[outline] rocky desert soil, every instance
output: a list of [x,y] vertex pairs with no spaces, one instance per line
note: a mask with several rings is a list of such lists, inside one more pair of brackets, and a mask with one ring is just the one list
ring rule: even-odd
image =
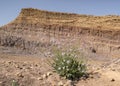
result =
[[66,80],[65,78],[61,77],[53,71],[52,67],[48,64],[48,59],[50,62],[51,58],[35,57],[37,56],[28,55],[30,56],[22,55],[9,54],[5,53],[7,54],[1,54],[0,57],[0,86],[12,86],[13,80],[20,86],[120,86],[120,59],[118,58],[113,58],[108,61],[101,61],[90,59],[86,62],[87,68],[87,72],[90,74],[88,78],[86,79],[83,78],[77,81],[72,82],[74,81]]

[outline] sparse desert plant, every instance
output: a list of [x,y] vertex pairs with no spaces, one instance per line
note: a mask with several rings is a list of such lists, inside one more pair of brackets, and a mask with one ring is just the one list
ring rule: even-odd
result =
[[17,82],[14,80],[12,80],[12,86],[19,86]]
[[53,60],[52,67],[54,68],[55,72],[56,72],[61,76],[68,78],[66,79],[74,80],[78,79],[85,75],[86,75],[86,66],[83,62],[83,61],[78,60],[74,55],[75,54],[69,53],[62,53],[58,52]]

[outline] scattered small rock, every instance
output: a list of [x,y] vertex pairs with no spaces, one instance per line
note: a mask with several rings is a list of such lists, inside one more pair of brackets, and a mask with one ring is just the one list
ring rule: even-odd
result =
[[114,82],[115,80],[116,79],[111,79],[111,82]]
[[6,63],[10,64],[13,62],[9,61]]
[[14,66],[17,68],[19,68],[19,66],[17,65]]
[[64,86],[64,84],[61,80],[59,83],[58,81],[58,86]]
[[24,69],[18,65],[15,65],[15,67],[21,70],[22,69]]
[[23,78],[24,77],[22,73],[17,73],[16,75],[19,77]]
[[117,71],[115,69],[111,69],[113,71]]
[[38,67],[38,64],[35,64],[36,67]]
[[48,72],[47,75],[48,76],[52,75],[52,73],[50,72]]
[[90,78],[94,78],[94,76],[90,74],[89,77]]
[[41,77],[39,77],[38,80],[43,80],[43,78]]
[[44,79],[48,77],[47,74],[43,74],[42,78],[43,76],[43,80]]
[[18,68],[21,70],[24,68],[20,67]]

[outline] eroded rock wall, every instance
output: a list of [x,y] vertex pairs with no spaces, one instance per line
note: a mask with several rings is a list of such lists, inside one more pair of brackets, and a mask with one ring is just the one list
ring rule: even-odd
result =
[[[78,47],[80,47],[86,52],[89,54],[92,53],[102,55],[108,55],[114,57],[120,57],[120,29],[116,29],[111,27],[110,29],[105,27],[104,28],[100,26],[94,27],[89,27],[79,26],[75,23],[78,23],[77,20],[78,22],[77,18],[79,18],[79,15],[75,14],[70,14],[53,12],[41,11],[34,9],[23,9],[18,17],[13,21],[7,25],[3,26],[0,31],[1,32],[3,33],[0,38],[0,45],[2,46],[17,47],[21,47],[24,49],[29,49],[34,50],[39,47],[40,47],[41,42],[43,44],[49,43],[47,44],[51,44],[54,43],[54,45],[62,45],[62,44],[66,45],[70,44],[69,46],[75,45]],[[87,17],[88,19],[88,16],[81,16],[83,17]],[[76,45],[76,42],[77,42],[78,45]]]

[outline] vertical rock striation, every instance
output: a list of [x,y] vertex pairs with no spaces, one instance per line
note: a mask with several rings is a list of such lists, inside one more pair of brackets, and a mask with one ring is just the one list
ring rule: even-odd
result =
[[[50,43],[48,44],[61,45],[67,45],[71,46],[72,45],[76,45],[77,47],[81,47],[83,50],[85,52],[91,55],[91,54],[95,54],[107,56],[112,57],[120,57],[120,16],[115,16],[111,15],[105,16],[100,16],[84,15],[80,15],[72,13],[67,13],[51,12],[30,8],[23,8],[18,17],[13,21],[6,25],[2,27],[1,26],[0,33],[1,33],[0,38],[0,45],[2,46],[17,47],[21,47],[25,49],[31,49],[35,50],[37,46],[38,48],[41,42],[42,45],[43,44]],[[30,47],[33,46],[33,48]],[[34,42],[36,43],[31,43]]]

